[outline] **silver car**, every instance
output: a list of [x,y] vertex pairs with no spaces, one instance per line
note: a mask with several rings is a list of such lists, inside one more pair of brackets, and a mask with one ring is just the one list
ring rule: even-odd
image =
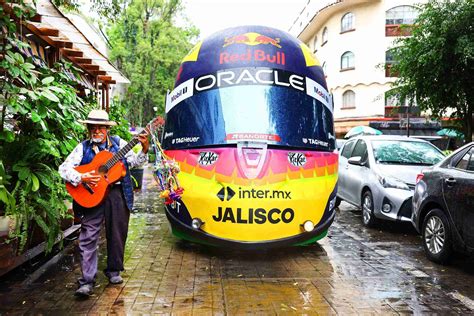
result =
[[410,221],[412,210],[412,199],[417,175],[423,169],[440,161],[444,156],[440,150],[429,142],[418,139],[401,136],[361,136],[347,141],[342,148],[339,159],[339,176],[337,198],[337,205],[343,200],[362,208],[364,225],[371,227],[376,225],[378,219],[406,221]]

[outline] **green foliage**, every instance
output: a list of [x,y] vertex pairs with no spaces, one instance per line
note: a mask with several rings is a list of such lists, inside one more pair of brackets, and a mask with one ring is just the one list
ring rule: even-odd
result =
[[[0,207],[5,215],[10,215],[16,218],[17,225],[12,237],[18,237],[22,248],[25,244],[33,222],[46,233],[49,250],[60,233],[60,221],[68,216],[64,200],[67,196],[64,185],[57,171],[57,167],[76,145],[80,137],[84,132],[84,127],[76,121],[85,116],[91,108],[77,96],[73,81],[62,72],[65,67],[75,71],[69,63],[58,63],[52,69],[36,67],[30,58],[26,59],[16,51],[14,47],[27,44],[19,42],[15,37],[16,24],[8,19],[2,19],[2,36],[4,40],[0,45],[0,54],[6,57],[0,61],[0,75],[3,79],[0,83],[0,108],[1,112],[0,131]],[[33,10],[26,10],[21,11],[32,15]]]
[[117,122],[118,125],[111,128],[111,135],[116,135],[127,141],[131,140],[132,136],[129,130],[129,123],[126,119],[127,113],[127,109],[124,103],[117,98],[112,101],[109,116],[110,120]]
[[157,114],[164,114],[165,99],[167,90],[171,90],[182,59],[192,46],[191,41],[199,33],[194,27],[182,28],[173,25],[173,17],[180,11],[179,0],[132,0],[122,14],[111,27],[108,32],[112,48],[110,56],[112,60],[116,61],[123,73],[130,79],[131,83],[123,101],[128,111],[127,117],[133,126],[143,126]]
[[421,13],[413,30],[413,36],[401,38],[397,43],[398,47],[394,49],[395,66],[393,70],[399,74],[395,87],[395,92],[399,94],[401,98],[415,99],[421,110],[430,111],[433,117],[438,118],[448,115],[461,121],[466,141],[472,141],[472,119],[474,104],[474,44],[474,32],[473,28],[474,14],[474,2],[470,0],[449,1],[445,0],[435,0],[421,6]]
[[[97,13],[101,16],[108,19],[113,19],[117,17],[122,10],[122,6],[126,4],[127,0],[95,0],[89,2],[93,11]],[[81,5],[80,1],[74,0],[51,0],[56,6],[60,6],[64,11],[70,11],[74,12],[78,11]]]
[[16,201],[12,194],[7,190],[7,188],[10,184],[9,180],[11,177],[5,171],[2,161],[0,161],[0,201],[5,207],[5,209],[8,213],[11,209],[15,209]]

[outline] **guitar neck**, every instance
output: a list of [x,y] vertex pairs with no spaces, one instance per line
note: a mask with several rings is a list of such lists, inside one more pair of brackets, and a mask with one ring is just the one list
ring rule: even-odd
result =
[[112,158],[109,159],[105,165],[106,169],[108,170],[114,166],[118,161],[122,160],[125,156],[135,145],[139,143],[139,141],[137,138],[133,138],[129,143],[114,154]]
[[[135,145],[139,143],[139,139],[134,137],[129,143],[113,155],[113,157],[108,160],[104,166],[105,166],[106,170],[108,170],[114,166],[118,161],[122,160],[125,156]],[[143,133],[143,131],[145,131],[150,134],[150,124],[152,124],[153,123],[149,123],[141,133]]]

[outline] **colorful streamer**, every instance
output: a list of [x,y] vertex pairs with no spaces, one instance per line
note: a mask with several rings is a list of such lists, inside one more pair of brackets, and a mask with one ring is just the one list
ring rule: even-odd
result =
[[180,171],[178,163],[173,159],[168,158],[165,154],[157,137],[154,132],[164,125],[164,120],[161,118],[161,124],[159,124],[159,128],[152,130],[151,135],[151,139],[154,146],[155,157],[154,170],[153,174],[155,179],[158,184],[160,192],[160,198],[165,199],[165,205],[174,204],[181,199],[184,189],[180,186],[177,175]]

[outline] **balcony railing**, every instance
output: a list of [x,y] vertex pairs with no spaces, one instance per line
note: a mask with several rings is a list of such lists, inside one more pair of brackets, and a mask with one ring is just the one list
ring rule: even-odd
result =
[[413,33],[412,32],[414,26],[412,25],[392,24],[394,25],[386,25],[385,28],[385,34],[387,37],[400,36],[409,36]]

